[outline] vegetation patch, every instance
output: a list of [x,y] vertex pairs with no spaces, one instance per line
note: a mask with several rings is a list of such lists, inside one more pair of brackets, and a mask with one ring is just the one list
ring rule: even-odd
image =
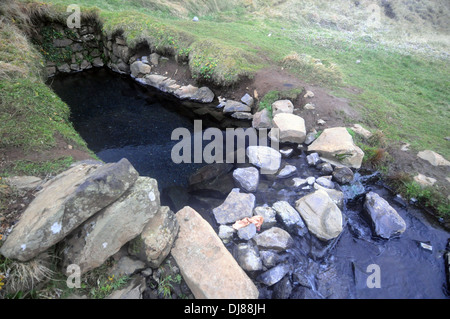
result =
[[304,91],[304,89],[302,88],[297,88],[295,89],[280,91],[273,90],[266,93],[259,102],[259,110],[267,109],[269,110],[269,114],[272,115],[272,105],[275,101],[282,100],[289,100],[294,103],[300,96]]
[[18,147],[28,151],[38,151],[54,147],[56,144],[55,134],[58,133],[66,140],[79,146],[86,148],[86,144],[74,129],[69,119],[70,111],[67,105],[48,87],[41,81],[31,79],[19,78],[14,80],[5,80],[0,83],[0,148],[13,147]]
[[338,85],[342,83],[343,74],[337,64],[323,60],[316,59],[306,54],[299,54],[296,52],[292,52],[284,57],[281,62],[284,67],[296,74],[306,78],[312,82],[324,85]]

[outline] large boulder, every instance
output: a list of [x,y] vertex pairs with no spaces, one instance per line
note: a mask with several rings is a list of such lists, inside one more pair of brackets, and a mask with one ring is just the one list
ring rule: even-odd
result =
[[63,253],[63,264],[66,266],[72,264],[77,264],[80,268],[82,274],[101,265],[111,256],[120,250],[122,246],[140,234],[143,230],[145,226],[156,214],[160,206],[159,194],[157,181],[148,177],[139,177],[131,188],[112,204],[106,207],[89,219],[65,239]]
[[147,263],[151,268],[158,268],[170,252],[171,249],[179,230],[179,226],[174,213],[166,206],[162,206],[151,220],[145,226],[141,234],[131,241],[128,250],[130,254],[135,256]]
[[27,261],[60,241],[90,217],[119,198],[138,178],[138,173],[126,158],[121,161],[104,165],[92,164],[80,164],[65,171],[43,185],[43,189],[39,192],[27,208],[0,250],[1,254],[8,258]]
[[[303,118],[297,115],[292,114],[288,113],[279,113],[274,116],[273,121],[273,127],[278,128],[279,132],[278,141],[282,143],[287,142],[296,143],[300,144],[304,142],[306,137],[306,133],[305,122]],[[276,137],[271,134],[271,138],[276,139]]]
[[235,187],[229,194],[223,203],[223,204],[213,209],[213,213],[218,224],[226,224],[233,223],[246,217],[252,217],[253,213],[253,209],[255,204],[255,197],[253,194],[241,193],[239,189]]
[[374,192],[370,192],[366,194],[364,205],[365,209],[368,213],[372,221],[377,235],[383,238],[388,239],[394,236],[402,234],[406,229],[406,224],[402,217],[398,214],[396,210],[384,199]]
[[202,218],[195,210],[187,206],[176,213],[176,217],[180,226],[179,234],[171,251],[183,277],[196,299],[256,299],[259,295],[258,289],[223,244],[209,223]]
[[352,137],[344,127],[336,127],[334,128],[325,129],[322,133],[308,148],[308,152],[316,152],[320,154],[322,158],[337,166],[346,166],[356,168],[360,168],[364,156],[364,152],[354,144]]
[[280,152],[270,147],[266,146],[249,146],[246,150],[246,154],[249,159],[250,163],[261,169],[261,174],[275,174],[279,170],[281,163],[281,156]]
[[315,236],[321,240],[326,241],[336,238],[343,231],[343,219],[341,211],[329,196],[327,192],[321,189],[305,196],[296,201],[296,208],[305,222],[308,228]]

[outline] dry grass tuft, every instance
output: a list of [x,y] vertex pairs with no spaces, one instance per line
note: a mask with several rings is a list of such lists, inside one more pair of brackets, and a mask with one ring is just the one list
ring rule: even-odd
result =
[[293,71],[319,84],[337,84],[341,83],[342,79],[342,74],[338,66],[334,63],[330,63],[317,59],[305,54],[299,54],[296,52],[292,52],[284,57],[281,62],[284,67]]
[[4,277],[5,284],[1,292],[6,295],[13,296],[19,294],[23,295],[35,289],[38,284],[51,279],[56,274],[50,268],[52,257],[47,253],[43,253],[28,262],[21,262],[4,259],[0,265],[0,270]]

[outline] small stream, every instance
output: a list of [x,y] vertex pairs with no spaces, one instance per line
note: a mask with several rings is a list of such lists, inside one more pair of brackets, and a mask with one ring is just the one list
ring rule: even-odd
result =
[[[373,299],[380,298],[429,299],[446,298],[446,276],[443,256],[450,233],[436,224],[417,208],[404,202],[389,191],[375,173],[361,171],[356,174],[352,184],[341,188],[346,196],[343,212],[345,225],[344,230],[338,238],[325,245],[309,233],[303,236],[292,234],[296,244],[282,256],[291,264],[293,276],[291,281],[278,284],[276,295],[273,288],[259,286],[261,299],[283,296],[287,298],[350,298]],[[182,108],[178,102],[154,90],[144,89],[128,77],[121,76],[106,69],[91,70],[68,76],[58,76],[47,83],[71,108],[71,119],[76,129],[99,158],[106,162],[114,162],[126,157],[142,176],[148,176],[157,179],[161,193],[162,204],[171,206],[172,211],[177,211],[172,202],[165,200],[166,190],[171,190],[200,213],[217,229],[211,214],[211,209],[222,204],[224,197],[201,192],[191,196],[186,192],[189,176],[206,164],[174,164],[171,159],[171,149],[178,141],[171,141],[171,133],[175,128],[184,127],[193,132],[193,121],[179,112]],[[294,154],[282,162],[297,166],[297,174],[283,180],[263,175],[256,195],[256,206],[271,205],[278,200],[286,200],[295,208],[295,201],[312,190],[292,188],[292,178],[297,177],[319,176],[321,172],[308,166],[305,152],[296,148]],[[387,200],[407,223],[406,231],[399,237],[385,240],[373,236],[371,225],[362,208],[364,196],[368,191],[374,191]],[[367,279],[371,272],[367,269],[371,265],[378,265],[381,276],[381,288],[371,288],[367,287]],[[420,242],[432,246],[432,251],[422,248]],[[238,241],[226,245],[231,251]],[[257,274],[250,274],[251,278],[256,278]]]

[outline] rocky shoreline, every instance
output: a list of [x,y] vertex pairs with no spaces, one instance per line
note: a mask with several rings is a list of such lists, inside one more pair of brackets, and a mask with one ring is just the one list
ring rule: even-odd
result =
[[[74,264],[80,267],[81,275],[100,266],[111,256],[118,261],[114,273],[118,276],[125,274],[133,276],[128,286],[120,293],[116,293],[112,298],[141,298],[149,295],[148,281],[153,279],[163,263],[171,259],[176,266],[168,267],[183,277],[184,295],[199,298],[269,298],[267,294],[272,288],[271,298],[289,297],[287,292],[277,292],[282,282],[288,286],[293,284],[283,279],[293,275],[296,283],[307,289],[311,286],[303,274],[289,263],[286,253],[293,247],[296,236],[314,236],[317,246],[313,258],[323,258],[333,247],[347,223],[343,211],[344,195],[339,186],[353,182],[353,170],[343,165],[335,166],[328,163],[325,156],[309,152],[309,148],[320,143],[320,136],[308,148],[308,165],[320,172],[318,176],[292,177],[296,169],[285,163],[286,155],[264,146],[248,146],[247,151],[249,164],[231,170],[237,188],[233,188],[224,201],[208,213],[219,226],[217,230],[191,207],[185,206],[175,213],[165,206],[161,206],[157,181],[149,177],[140,177],[126,158],[117,163],[81,162],[42,185],[37,186],[40,190],[6,239],[0,251],[6,257],[24,262],[37,258],[46,250],[56,245],[61,253],[61,271]],[[386,239],[400,236],[406,229],[406,223],[389,204],[375,193],[370,192],[365,195],[365,209],[372,220],[374,236]],[[303,189],[305,195],[299,195],[294,207],[287,201],[278,201],[270,205],[256,206],[254,193],[261,187],[259,170],[274,164],[272,178],[278,180],[292,179],[292,190]],[[194,185],[221,175],[216,167],[230,164],[212,164],[205,167],[200,175],[190,178]],[[256,216],[261,223],[248,222],[238,229],[236,223]],[[29,187],[37,187],[34,179]],[[265,154],[266,161],[261,161],[261,154]],[[10,181],[17,185],[18,177]],[[340,136],[333,145],[343,140]],[[290,154],[285,148],[282,153]],[[252,153],[249,148],[256,148]],[[212,174],[205,173],[212,169]]]

